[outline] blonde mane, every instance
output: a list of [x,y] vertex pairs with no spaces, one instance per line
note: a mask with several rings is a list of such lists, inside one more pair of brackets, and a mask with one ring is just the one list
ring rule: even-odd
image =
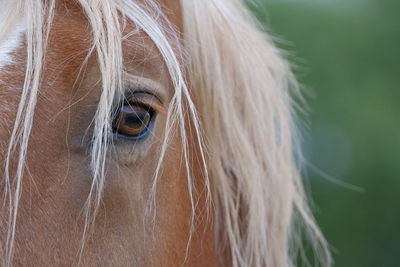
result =
[[[290,66],[268,36],[260,28],[242,2],[238,0],[181,0],[184,22],[184,44],[176,51],[175,47],[181,43],[173,27],[163,15],[161,9],[154,0],[147,0],[143,6],[130,0],[77,0],[85,13],[92,31],[92,46],[87,56],[96,54],[101,74],[102,92],[96,113],[91,153],[92,186],[84,210],[86,220],[82,243],[82,250],[101,200],[105,178],[105,164],[110,144],[109,137],[112,106],[121,97],[123,88],[122,31],[124,20],[131,20],[150,37],[163,57],[175,89],[175,94],[170,105],[165,135],[150,197],[150,207],[154,205],[157,181],[172,130],[176,126],[181,137],[192,208],[192,232],[194,231],[195,205],[193,184],[190,166],[189,137],[186,131],[185,120],[188,116],[194,124],[194,137],[199,145],[207,190],[215,206],[216,234],[221,248],[225,245],[232,266],[291,266],[296,264],[296,250],[304,245],[299,239],[299,231],[295,226],[300,224],[309,237],[319,262],[325,266],[331,266],[331,259],[327,244],[318,228],[308,207],[296,161],[299,149],[291,92],[298,93],[297,85],[291,71]],[[0,251],[4,253],[3,266],[11,266],[12,261],[19,200],[24,173],[26,156],[40,84],[41,72],[46,53],[46,46],[55,7],[55,0],[9,0],[5,6],[10,9],[4,28],[0,30],[0,42],[7,34],[8,30],[20,17],[25,17],[27,51],[25,80],[15,122],[6,156],[4,179],[6,200],[9,205],[8,233],[6,243]],[[185,77],[189,80],[198,97],[197,108],[192,101]],[[11,158],[16,156],[18,160],[16,176],[10,177]]]

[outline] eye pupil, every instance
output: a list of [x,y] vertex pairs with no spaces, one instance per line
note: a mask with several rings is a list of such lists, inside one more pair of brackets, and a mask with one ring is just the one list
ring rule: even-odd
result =
[[140,127],[147,124],[150,118],[150,116],[149,112],[145,111],[147,112],[126,113],[124,113],[124,119],[125,119],[124,123],[132,127]]
[[113,132],[120,135],[130,138],[140,138],[144,136],[148,132],[152,117],[152,113],[150,108],[138,105],[131,104],[127,104],[122,106],[118,113],[113,122]]

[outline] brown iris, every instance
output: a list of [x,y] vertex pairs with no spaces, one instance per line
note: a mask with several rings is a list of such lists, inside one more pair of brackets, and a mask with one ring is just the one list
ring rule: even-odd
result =
[[123,136],[136,139],[144,137],[149,131],[153,113],[151,109],[147,106],[133,103],[127,103],[122,106],[116,115],[113,121],[113,132]]

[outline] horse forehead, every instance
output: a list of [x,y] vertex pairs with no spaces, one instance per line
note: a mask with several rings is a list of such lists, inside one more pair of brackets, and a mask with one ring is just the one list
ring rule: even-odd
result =
[[[60,69],[61,62],[67,61],[71,64],[66,65],[65,71],[67,67],[75,69],[79,67],[86,55],[85,53],[90,45],[90,28],[86,16],[76,0],[59,0],[56,10],[56,15],[52,24],[51,34],[50,40],[51,44],[48,51],[48,66],[52,66],[56,70]],[[18,86],[24,76],[23,72],[23,68],[19,68],[24,64],[24,48],[26,44],[25,40],[26,24],[24,19],[20,17],[19,21],[7,30],[6,35],[0,37],[0,83],[12,84]],[[140,64],[141,69],[150,75],[155,74],[157,75],[164,63],[151,39],[142,32],[137,37],[144,42],[139,46],[135,45],[139,42],[124,42],[124,57],[130,59],[133,63],[136,61],[141,63],[144,58],[146,64]],[[182,14],[179,0],[158,0],[157,2],[165,13],[168,19],[177,27],[179,32],[182,32]],[[0,27],[4,26],[5,17],[4,12],[0,12]],[[129,22],[126,31],[133,28],[134,22]],[[150,0],[126,0],[124,1],[146,2]],[[147,55],[157,55],[152,58]],[[19,90],[13,90],[10,92],[16,92]],[[7,86],[11,88],[16,86]],[[141,74],[142,70],[138,70]]]
[[182,11],[181,0],[123,0],[126,1],[131,1],[135,2],[144,3],[149,2],[149,1],[158,3],[164,13],[171,23],[174,24],[177,29],[181,32],[182,32],[183,28],[183,15]]
[[[26,30],[24,22],[22,17],[18,22],[9,29],[7,33],[0,41],[0,69],[5,66],[9,65],[13,63],[13,55],[15,51],[23,45],[23,34]],[[182,12],[181,7],[180,0],[158,0],[157,2],[160,4],[163,10],[166,14],[168,18],[178,29],[182,30]],[[63,7],[67,7],[68,11],[75,10],[80,10],[76,2],[69,0],[65,0]],[[0,28],[3,28],[3,23],[5,20],[6,14],[0,10]],[[140,0],[137,2],[145,2],[149,0]],[[76,27],[74,30],[76,31]]]
[[165,12],[167,16],[171,21],[174,24],[180,29],[182,29],[182,9],[181,5],[180,0],[158,0],[158,2],[161,6],[165,8]]
[[[84,47],[90,44],[82,40],[88,40],[90,33],[87,27],[82,27],[83,24],[88,24],[87,19],[84,12],[76,1],[77,0],[61,0],[62,5],[58,5],[57,11],[58,13],[55,17],[55,23],[53,23],[54,42],[60,41],[60,43],[64,45],[67,40],[71,43],[80,42]],[[181,7],[180,0],[122,0],[125,1],[131,1],[143,4],[150,1],[158,3],[168,19],[178,30],[178,34],[182,33],[183,25],[182,11]],[[133,36],[147,43],[147,52],[155,52],[154,45],[145,32],[141,32]],[[124,35],[135,29],[135,23],[132,21],[128,21],[127,26],[124,30]],[[132,44],[136,45],[139,43],[125,42],[125,48],[129,48]],[[74,50],[82,48],[74,46],[70,48]],[[80,36],[81,38],[71,38],[71,36]],[[137,51],[133,52],[137,55]]]

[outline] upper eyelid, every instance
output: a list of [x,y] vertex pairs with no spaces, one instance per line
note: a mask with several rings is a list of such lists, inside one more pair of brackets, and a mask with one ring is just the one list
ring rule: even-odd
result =
[[124,102],[128,104],[133,103],[137,103],[142,104],[146,106],[148,106],[153,109],[159,113],[165,114],[167,112],[167,108],[166,107],[160,98],[155,95],[154,95],[153,91],[142,90],[144,89],[142,88],[133,88],[129,93],[129,91],[125,94],[124,98]]
[[151,101],[156,100],[160,105],[164,105],[163,101],[159,96],[155,95],[153,91],[151,90],[145,90],[147,89],[141,87],[137,87],[137,88],[128,89],[127,88],[128,92],[125,92],[125,94],[124,98],[126,102],[132,102],[132,100],[137,100],[140,102],[142,102],[142,100],[147,100]]
[[154,96],[155,97],[160,101],[160,104],[165,105],[166,103],[167,98],[165,94],[166,92],[166,88],[161,84],[151,79],[146,78],[137,76],[131,74],[125,73],[124,86],[125,91],[124,94],[126,95],[130,95],[136,92],[140,92],[147,93]]

